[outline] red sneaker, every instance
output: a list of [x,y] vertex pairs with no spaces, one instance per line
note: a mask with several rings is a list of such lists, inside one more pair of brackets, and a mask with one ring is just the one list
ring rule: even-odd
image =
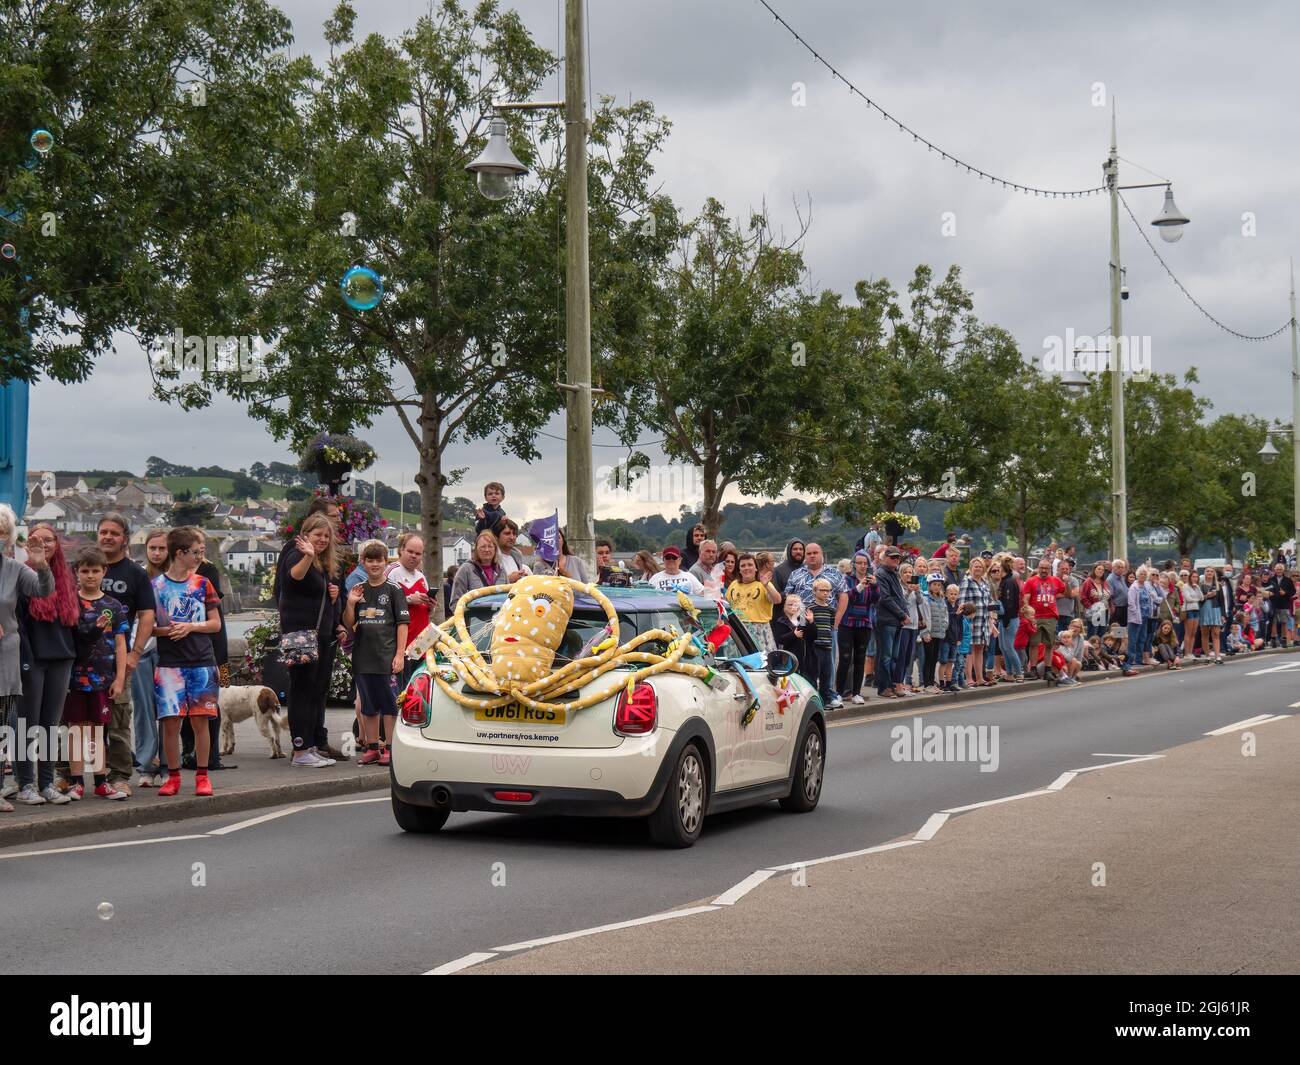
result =
[[101,798],[112,800],[123,800],[127,798],[126,794],[120,791],[110,783],[106,781],[95,787],[94,791],[95,795]]
[[370,765],[380,762],[381,756],[380,751],[368,749],[358,758],[357,765]]
[[195,787],[195,794],[199,796],[213,796],[213,790],[210,777],[206,774],[200,776],[196,776]]
[[158,796],[176,796],[179,792],[181,783],[179,774],[173,776],[169,775],[168,779],[158,790]]
[[379,764],[382,766],[391,766],[391,753],[389,747],[385,746],[381,750],[379,757]]

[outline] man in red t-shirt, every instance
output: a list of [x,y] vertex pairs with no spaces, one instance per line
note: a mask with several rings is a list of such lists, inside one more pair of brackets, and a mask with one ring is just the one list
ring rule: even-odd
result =
[[1045,645],[1046,655],[1050,656],[1056,637],[1058,613],[1056,602],[1058,596],[1068,594],[1065,584],[1058,578],[1052,575],[1052,559],[1046,554],[1039,561],[1037,573],[1023,584],[1021,603],[1032,606],[1035,616],[1034,629],[1030,637],[1027,650],[1030,669],[1037,661],[1037,649],[1040,644]]
[[[415,534],[404,534],[399,540],[398,561],[390,567],[387,573],[388,580],[399,586],[404,592],[410,616],[407,641],[409,645],[429,624],[433,601],[426,578],[419,568],[423,553],[424,545],[422,538]],[[403,674],[403,683],[409,682],[410,677],[420,662],[407,659]]]

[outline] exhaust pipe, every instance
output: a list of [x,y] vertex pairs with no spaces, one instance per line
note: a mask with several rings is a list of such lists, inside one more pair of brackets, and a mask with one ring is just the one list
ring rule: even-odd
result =
[[432,799],[434,807],[439,809],[448,807],[450,805],[451,797],[449,789],[444,786],[437,786],[432,793]]

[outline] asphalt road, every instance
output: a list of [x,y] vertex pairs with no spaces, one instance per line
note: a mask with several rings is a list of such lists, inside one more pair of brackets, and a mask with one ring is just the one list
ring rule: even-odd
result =
[[[454,814],[443,833],[425,838],[398,831],[385,801],[345,800],[284,814],[233,815],[63,840],[36,848],[0,849],[0,958],[10,972],[186,972],[195,959],[206,972],[420,973],[477,950],[642,916],[714,897],[757,869],[871,846],[917,830],[934,811],[1044,787],[1066,770],[1103,761],[1097,755],[1141,755],[1192,741],[1211,729],[1263,713],[1288,713],[1300,687],[1300,656],[1269,656],[1214,667],[1101,682],[1063,691],[1006,687],[998,699],[957,710],[936,709],[920,714],[925,723],[999,726],[999,763],[996,772],[980,772],[977,763],[892,761],[890,730],[911,713],[838,725],[831,729],[824,798],[812,815],[786,814],[774,804],[711,819],[694,849],[663,851],[648,844],[641,824],[616,820],[531,820],[488,814]],[[258,822],[218,836],[205,834],[251,820]],[[108,920],[98,912],[105,901],[113,907]]]

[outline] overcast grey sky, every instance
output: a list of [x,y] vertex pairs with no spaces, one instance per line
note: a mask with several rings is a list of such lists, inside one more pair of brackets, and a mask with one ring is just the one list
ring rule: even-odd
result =
[[[1020,2],[882,4],[816,0],[771,0],[796,29],[865,93],[951,153],[1009,180],[1066,190],[1099,185],[1109,137],[1109,108],[1094,106],[1098,81],[1118,103],[1120,156],[1175,182],[1177,202],[1192,220],[1180,244],[1157,246],[1183,283],[1213,313],[1243,333],[1267,333],[1287,320],[1287,258],[1297,250],[1295,51],[1300,9],[1289,3],[1052,4]],[[830,76],[753,0],[590,0],[591,74],[594,91],[650,99],[674,124],[657,166],[666,193],[690,213],[713,194],[735,214],[766,200],[777,222],[794,227],[793,198],[811,197],[813,215],[804,250],[816,284],[850,294],[856,279],[884,275],[901,288],[917,264],[960,265],[980,317],[1011,330],[1027,357],[1040,355],[1049,336],[1098,333],[1107,321],[1108,206],[1105,197],[1054,201],[1005,191],[957,170],[898,132]],[[33,388],[30,468],[142,468],[149,453],[196,465],[242,466],[290,455],[229,400],[195,415],[153,401],[144,356],[127,337],[118,349],[84,385]],[[1244,343],[1217,330],[1177,291],[1122,213],[1121,242],[1132,298],[1124,304],[1124,333],[1151,336],[1153,370],[1180,374],[1195,365],[1216,412],[1243,411],[1289,420],[1289,339]],[[534,515],[564,503],[563,443],[542,439],[543,461],[530,466],[502,455],[491,441],[455,449],[444,465],[471,468],[461,493],[475,497],[488,478],[506,482],[509,512]],[[415,464],[410,442],[393,418],[364,433],[382,456],[375,470],[384,481],[410,485]],[[421,0],[359,0],[357,33],[396,36],[428,8]],[[95,437],[42,433],[40,425],[68,406],[111,408],[122,431]],[[301,48],[323,56],[321,25],[334,6],[326,0],[283,0]],[[539,43],[558,50],[556,2],[515,3]],[[601,492],[597,517],[676,509],[676,502],[622,502]],[[1162,206],[1159,188],[1127,193],[1138,219],[1147,222]],[[1157,180],[1127,162],[1120,167],[1123,184]],[[597,447],[596,465],[614,463],[621,451]],[[806,85],[806,106],[794,106],[795,82]],[[1256,236],[1242,235],[1245,212],[1253,212]],[[943,235],[944,212],[955,215],[956,234]]]

